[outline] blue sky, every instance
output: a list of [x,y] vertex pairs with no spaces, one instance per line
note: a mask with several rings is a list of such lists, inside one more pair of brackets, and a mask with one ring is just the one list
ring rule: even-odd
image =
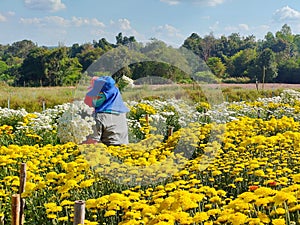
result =
[[41,46],[55,46],[59,43],[69,46],[75,43],[82,44],[105,38],[111,43],[116,43],[116,35],[120,32],[125,36],[134,36],[138,42],[142,42],[155,38],[172,45],[179,46],[183,44],[184,40],[194,32],[203,37],[212,32],[215,37],[227,36],[233,33],[238,33],[242,36],[254,35],[258,39],[263,39],[269,30],[274,34],[286,23],[290,26],[293,34],[300,34],[300,5],[299,0],[184,0],[84,0],[0,0],[0,44],[9,44],[26,39],[31,40]]

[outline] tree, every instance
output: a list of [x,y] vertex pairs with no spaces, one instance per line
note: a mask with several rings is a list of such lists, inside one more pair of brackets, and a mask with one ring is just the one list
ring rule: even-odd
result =
[[116,37],[116,44],[119,45],[128,45],[128,44],[136,42],[135,37],[133,36],[128,37],[126,36],[123,37],[122,33],[120,32]]
[[218,78],[222,78],[226,70],[226,66],[222,63],[221,59],[217,57],[211,57],[207,60],[207,64],[211,70],[213,74],[217,76]]
[[211,52],[215,52],[216,40],[212,33],[210,33],[210,34],[206,36],[202,39],[201,39],[199,44],[200,44],[201,49],[200,54],[201,54],[200,56],[206,63],[208,59],[210,56],[211,58]]
[[8,66],[4,61],[0,60],[0,75],[4,74],[7,70],[8,68]]
[[4,61],[0,60],[0,83],[1,81],[8,82],[10,79],[10,77],[7,72],[8,72],[8,68],[9,68],[7,64]]
[[69,58],[67,54],[67,48],[65,47],[60,47],[51,51],[45,58],[44,62],[45,74],[46,79],[48,85],[53,86],[60,86],[68,84],[73,84],[79,80],[80,79],[81,71],[81,66],[77,58]]
[[280,63],[278,67],[278,77],[276,78],[276,82],[287,83],[300,83],[300,60],[296,61],[295,59],[289,59],[284,62]]
[[114,45],[110,43],[104,38],[100,39],[98,42],[94,42],[94,48],[100,48],[105,51],[108,51],[114,47]]
[[38,46],[31,41],[29,40],[23,40],[21,41],[15,42],[10,46],[8,48],[6,52],[6,54],[8,54],[12,56],[22,58],[24,59],[31,50],[37,47]]
[[237,53],[231,57],[227,58],[226,59],[226,63],[228,64],[226,72],[231,76],[229,77],[250,77],[251,79],[251,75],[249,75],[249,67],[251,67],[253,63],[253,60],[255,60],[257,56],[256,50],[254,49],[244,49],[246,50],[241,50]]
[[257,58],[257,62],[256,63],[258,67],[256,68],[258,69],[257,74],[258,79],[262,81],[260,82],[274,82],[278,74],[278,70],[276,61],[275,60],[275,56],[274,52],[270,49],[269,50],[268,48],[262,51]]
[[66,86],[71,85],[73,86],[74,85],[80,80],[82,73],[81,74],[82,67],[77,58],[72,58],[64,57],[61,61],[61,68],[59,72],[60,73],[59,77],[61,78],[60,84]]
[[82,66],[82,70],[83,72],[87,70],[89,67],[90,66],[100,58],[104,53],[104,51],[100,48],[94,48],[91,46],[85,46],[81,53],[77,55],[77,57],[79,61]]
[[201,49],[200,44],[201,38],[198,34],[194,33],[192,33],[184,42],[182,46],[183,47],[194,52],[196,55],[200,56],[201,54]]
[[16,85],[18,86],[22,86],[26,84],[32,86],[39,86],[44,83],[46,78],[45,77],[44,68],[45,70],[44,64],[44,60],[48,53],[48,50],[41,48],[34,48],[36,49],[31,50],[27,56],[24,60],[19,69],[19,77],[16,78]]

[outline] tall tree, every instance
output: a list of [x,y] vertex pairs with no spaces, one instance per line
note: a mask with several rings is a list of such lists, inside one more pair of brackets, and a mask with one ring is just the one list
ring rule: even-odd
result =
[[217,57],[211,57],[207,60],[207,64],[211,70],[213,74],[217,76],[218,78],[222,78],[226,70],[226,66],[222,63],[221,59]]
[[269,49],[266,49],[261,52],[257,58],[258,72],[257,70],[258,78],[263,82],[274,82],[278,74],[278,70],[276,61],[275,60],[275,55],[273,51]]
[[23,58],[24,59],[31,50],[37,47],[38,46],[31,41],[29,40],[23,40],[21,41],[15,42],[10,46],[8,48],[6,52],[6,54],[8,54],[14,57],[16,57]]
[[45,70],[44,63],[44,59],[47,54],[48,54],[48,50],[41,48],[34,48],[36,49],[31,50],[27,56],[24,60],[19,69],[19,76],[16,80],[16,84],[19,86],[27,85],[34,86],[38,86],[44,83],[45,81],[45,77],[44,68]]
[[116,44],[119,45],[128,45],[128,44],[136,42],[135,37],[133,36],[128,37],[126,36],[123,37],[122,33],[120,32],[116,37]]

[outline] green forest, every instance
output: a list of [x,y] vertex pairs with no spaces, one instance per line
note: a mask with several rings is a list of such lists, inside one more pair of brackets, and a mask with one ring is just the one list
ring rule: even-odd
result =
[[[209,69],[210,73],[199,74],[204,80],[213,75],[217,81],[241,83],[251,82],[286,83],[300,83],[300,34],[293,34],[291,29],[286,23],[275,34],[267,31],[263,40],[258,40],[252,35],[244,37],[236,33],[216,38],[213,33],[202,37],[195,33],[186,38],[180,48],[188,50],[198,57]],[[181,59],[179,55],[174,54],[172,47],[161,41],[154,39],[145,44],[139,43],[134,36],[127,37],[119,33],[116,37],[116,43],[109,43],[105,38],[82,44],[75,43],[70,47],[57,45],[56,47],[40,46],[30,40],[23,40],[6,45],[0,45],[0,82],[13,86],[37,87],[44,86],[67,86],[76,85],[88,68],[103,55],[121,47],[121,51],[126,55],[127,48],[138,48],[140,52],[144,52],[158,59],[166,57],[171,57],[179,63]],[[113,74],[117,78],[123,75],[133,79],[150,76],[159,76],[180,83],[192,82],[190,76],[179,67],[143,58],[142,63],[138,61],[139,56],[135,56],[137,62],[126,66],[125,59],[121,57],[123,67]],[[95,69],[91,75],[98,75]]]

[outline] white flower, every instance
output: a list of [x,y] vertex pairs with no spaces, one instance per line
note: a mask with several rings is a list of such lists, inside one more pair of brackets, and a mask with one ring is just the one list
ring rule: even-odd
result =
[[92,115],[93,109],[85,104],[83,101],[76,101],[69,105],[69,107],[62,115],[57,121],[58,123],[57,129],[59,138],[62,143],[73,142],[79,144],[86,140],[87,136],[93,133],[92,126],[96,123]]

